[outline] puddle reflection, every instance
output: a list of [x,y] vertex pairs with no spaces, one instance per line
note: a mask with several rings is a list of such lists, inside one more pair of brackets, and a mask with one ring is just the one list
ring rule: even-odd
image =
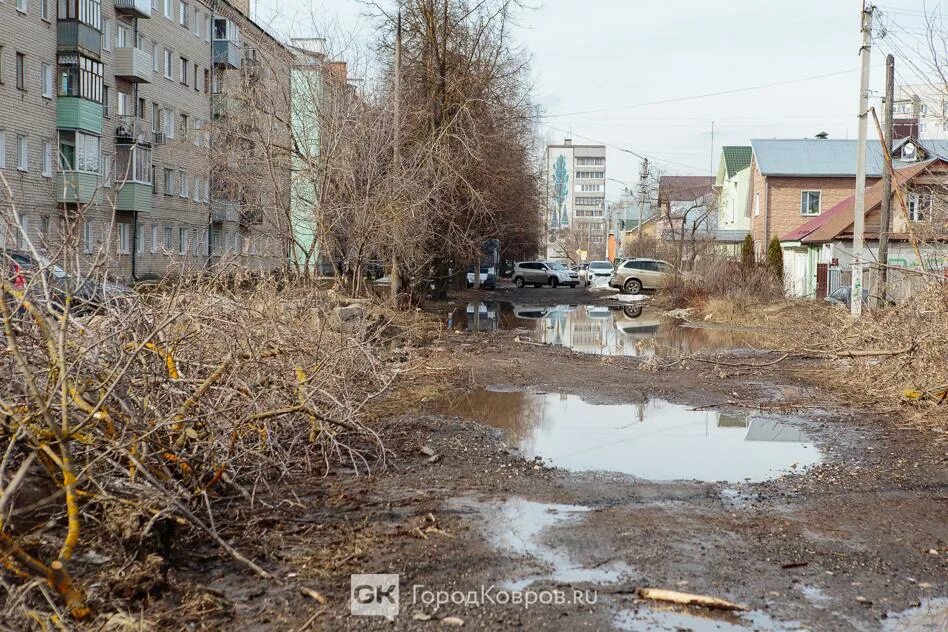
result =
[[569,348],[579,352],[602,355],[653,356],[687,354],[701,351],[736,348],[752,344],[752,334],[730,330],[683,327],[679,321],[661,316],[660,310],[640,305],[611,306],[514,304],[505,302],[472,302],[451,312],[447,318],[448,327],[458,331],[485,332],[499,330],[526,329],[535,341]]
[[651,480],[762,481],[793,471],[798,471],[820,461],[819,451],[797,426],[777,418],[692,410],[687,407],[656,399],[640,404],[606,405],[592,404],[575,395],[491,391],[485,390],[449,398],[433,404],[434,412],[471,419],[502,429],[509,443],[516,446],[528,457],[541,456],[556,466],[572,471],[615,471]]

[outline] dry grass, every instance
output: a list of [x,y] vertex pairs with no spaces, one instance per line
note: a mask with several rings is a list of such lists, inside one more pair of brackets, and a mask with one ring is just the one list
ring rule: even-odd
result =
[[83,587],[69,575],[75,557],[108,541],[141,550],[165,524],[215,544],[262,577],[268,572],[242,555],[220,536],[214,519],[219,498],[248,503],[272,481],[296,473],[322,474],[341,461],[361,472],[384,466],[386,453],[379,437],[367,423],[366,405],[386,393],[395,379],[412,365],[412,346],[386,311],[365,304],[366,317],[340,323],[328,293],[268,281],[237,290],[218,283],[168,282],[148,293],[87,317],[60,314],[44,300],[39,274],[25,293],[0,276],[0,307],[5,351],[0,357],[0,416],[0,561],[18,582],[1,584],[7,592],[5,619],[26,627],[28,619],[71,616],[79,620],[95,618]]
[[[780,284],[764,266],[745,267],[738,262],[727,259],[712,259],[702,262],[699,274],[677,276],[662,294],[661,300],[673,308],[693,308],[703,313],[710,313],[709,302],[724,299],[735,311],[748,311],[754,306],[775,301],[783,296],[783,290]],[[722,306],[719,302],[717,306],[719,313]]]

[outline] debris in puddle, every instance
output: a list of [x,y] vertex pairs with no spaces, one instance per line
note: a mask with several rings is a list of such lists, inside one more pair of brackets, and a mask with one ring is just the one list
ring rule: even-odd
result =
[[747,632],[765,630],[776,632],[795,632],[802,629],[800,625],[794,622],[787,623],[781,622],[760,611],[737,612],[714,610],[693,610],[681,611],[677,609],[663,609],[652,607],[641,607],[634,610],[621,611],[613,621],[618,629],[633,632],[680,632],[686,630],[690,632]]
[[900,612],[887,612],[882,627],[883,632],[901,632],[905,631],[918,632],[942,632],[948,629],[948,598],[924,599],[914,607]]
[[441,622],[446,625],[460,627],[464,625],[464,620],[459,617],[453,616],[449,616],[442,619]]
[[708,596],[655,588],[638,588],[637,596],[643,599],[673,603],[681,605],[698,606],[713,609],[741,611],[746,611],[746,607],[724,599]]
[[[541,394],[495,389],[463,394],[432,403],[433,412],[472,419],[504,430],[508,441],[518,447],[526,458],[545,457],[549,465],[575,471],[612,471],[652,480],[690,480],[739,482],[768,480],[787,473],[795,463],[797,472],[820,461],[820,455],[803,431],[789,418],[697,410],[654,398],[643,403],[615,405],[590,403],[577,396],[557,393]],[[733,493],[725,502],[741,503],[740,497]]]

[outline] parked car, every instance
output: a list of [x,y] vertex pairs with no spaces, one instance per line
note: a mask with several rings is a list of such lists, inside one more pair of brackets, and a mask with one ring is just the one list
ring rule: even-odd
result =
[[[495,289],[496,287],[497,276],[496,269],[492,266],[480,266],[479,282],[480,288],[491,289]],[[467,282],[467,287],[470,288],[474,286],[474,268],[472,266],[468,268],[466,276]]]
[[624,261],[616,268],[609,281],[609,285],[626,293],[639,294],[643,290],[661,289],[667,286],[668,282],[677,271],[672,265],[665,261],[655,259],[637,258]]
[[[0,257],[12,280],[15,288],[26,290],[35,302],[49,301],[52,308],[61,309],[65,306],[67,297],[71,295],[71,308],[74,313],[82,315],[96,311],[111,303],[121,302],[135,296],[135,292],[122,283],[99,279],[88,278],[84,279],[71,276],[59,266],[42,257],[37,258],[32,254],[20,251],[0,251]],[[45,286],[35,277],[42,274]]]
[[546,261],[529,261],[525,262],[519,262],[514,266],[513,279],[516,286],[521,289],[526,285],[531,284],[537,287],[548,285],[554,288],[564,284],[574,288],[579,282],[579,276],[577,272],[571,271],[564,265],[559,263]]
[[[851,303],[852,288],[848,285],[841,286],[825,297],[825,300],[830,303],[850,307]],[[869,294],[869,290],[864,288],[862,291],[862,299],[864,305],[868,304]]]
[[615,268],[611,262],[603,260],[589,262],[588,267],[588,280],[587,285],[598,282],[608,282],[614,272]]

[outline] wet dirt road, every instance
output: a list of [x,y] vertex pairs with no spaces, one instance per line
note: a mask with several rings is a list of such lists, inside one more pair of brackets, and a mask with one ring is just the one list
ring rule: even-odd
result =
[[[469,294],[444,309],[446,323],[455,331],[450,351],[470,369],[469,383],[419,407],[428,428],[416,440],[438,458],[418,453],[417,473],[427,484],[430,532],[422,524],[421,559],[402,549],[387,569],[401,574],[402,600],[396,628],[430,629],[437,620],[459,618],[473,629],[768,630],[948,629],[948,495],[945,448],[894,428],[893,421],[854,411],[815,386],[769,370],[729,369],[702,362],[660,371],[642,370],[642,361],[675,353],[732,352],[750,364],[755,340],[745,332],[712,332],[680,326],[649,306],[618,305],[602,292],[527,289]],[[726,598],[748,608],[728,614],[690,607],[669,607],[636,598],[639,587],[655,587]],[[486,599],[479,591],[492,585],[507,601],[537,599],[531,606]]]
[[[753,367],[773,357],[753,351],[759,340],[754,332],[725,332],[685,327],[649,306],[621,305],[601,291],[530,289],[466,293],[432,310],[446,328],[424,368],[406,389],[414,398],[410,408],[381,416],[377,430],[392,454],[387,468],[368,477],[336,470],[304,494],[296,487],[260,521],[297,525],[247,551],[260,559],[281,560],[296,579],[316,587],[327,599],[325,606],[292,592],[264,591],[223,573],[207,585],[234,602],[229,622],[253,622],[254,629],[332,629],[431,630],[457,626],[477,630],[948,630],[948,448],[915,431],[899,430],[897,413],[884,416],[853,409],[820,388],[816,364]],[[392,619],[349,614],[352,573],[397,574],[400,598]],[[747,608],[733,613],[664,605],[637,597],[643,586],[721,597]],[[668,362],[669,356],[713,353],[727,364],[702,361]]]

